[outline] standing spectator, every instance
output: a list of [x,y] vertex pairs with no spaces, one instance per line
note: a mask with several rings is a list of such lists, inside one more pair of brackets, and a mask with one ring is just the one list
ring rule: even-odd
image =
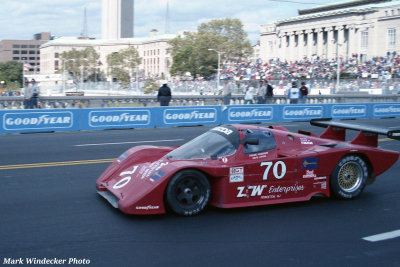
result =
[[32,89],[31,85],[30,87],[30,82],[27,80],[25,80],[24,89],[24,108],[26,109],[30,109],[31,107]]
[[259,86],[257,93],[257,104],[265,104],[266,98],[265,99],[266,95],[266,90],[267,90],[266,86],[265,86],[263,81],[260,81]]
[[38,99],[40,94],[40,90],[38,85],[34,79],[32,79],[31,82],[32,93],[31,102],[31,108],[38,108]]
[[171,90],[165,82],[160,88],[159,88],[157,97],[157,101],[160,102],[160,106],[169,106],[169,102],[170,102],[172,96],[171,95]]
[[254,92],[254,87],[252,87],[250,83],[247,86],[244,99],[245,99],[244,103],[247,104],[253,104]]
[[223,93],[224,97],[224,105],[229,105],[232,96],[233,86],[229,81],[230,80],[226,79],[224,81]]
[[302,82],[301,84],[302,86],[300,88],[301,95],[300,96],[300,100],[303,105],[306,101],[308,93],[308,88],[306,86],[305,82]]
[[268,80],[265,80],[266,92],[266,101],[268,98],[268,103],[270,103],[272,99],[273,95],[273,87],[269,84]]
[[292,82],[292,85],[290,89],[289,87],[288,97],[290,101],[290,104],[297,104],[300,97],[300,91],[298,87],[296,82]]

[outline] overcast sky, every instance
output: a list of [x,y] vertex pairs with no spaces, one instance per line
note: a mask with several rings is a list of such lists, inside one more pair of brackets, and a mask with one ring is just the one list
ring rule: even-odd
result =
[[[84,9],[87,9],[87,28],[89,36],[101,39],[101,6],[102,0],[0,0],[0,40],[9,39],[31,39],[34,33],[49,32],[54,36],[79,36],[83,30],[84,20]],[[231,18],[238,18],[243,22],[245,30],[248,34],[250,40],[254,43],[259,39],[259,26],[273,22],[280,19],[296,16],[298,9],[305,9],[332,2],[328,0],[244,0],[240,1],[236,0],[169,0],[169,33],[177,33],[184,30],[196,30],[199,25],[212,19]],[[146,37],[152,29],[158,29],[160,33],[165,33],[166,28],[167,0],[135,0],[135,37]]]

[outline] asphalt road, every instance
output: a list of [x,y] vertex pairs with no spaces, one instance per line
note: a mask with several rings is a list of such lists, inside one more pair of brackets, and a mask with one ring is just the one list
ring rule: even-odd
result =
[[[27,259],[67,260],[63,263],[89,263],[93,266],[400,266],[400,237],[373,242],[362,239],[372,235],[400,230],[400,161],[378,178],[372,186],[368,186],[359,198],[349,201],[340,201],[333,199],[314,199],[309,202],[227,210],[212,208],[195,217],[178,217],[171,214],[152,216],[127,216],[112,207],[96,193],[95,181],[112,159],[117,157],[128,148],[142,143],[157,145],[179,145],[208,130],[210,127],[170,128],[50,133],[0,135],[0,263],[5,264],[20,260],[26,264]],[[320,133],[322,129],[310,126],[306,123],[279,123],[294,131],[301,129]],[[372,124],[400,128],[400,119],[382,119],[367,121]],[[379,145],[384,148],[400,151],[400,142],[383,140]]]

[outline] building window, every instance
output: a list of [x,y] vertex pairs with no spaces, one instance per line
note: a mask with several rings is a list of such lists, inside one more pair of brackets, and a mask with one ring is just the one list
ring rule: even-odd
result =
[[27,50],[23,50],[22,49],[21,54],[27,54],[29,52]]
[[34,57],[29,57],[29,60],[36,60],[36,58]]
[[55,58],[59,58],[59,53],[55,53]]
[[37,54],[34,52],[37,52],[33,50],[29,50],[29,54]]
[[396,44],[396,30],[394,29],[388,29],[387,36],[387,45],[388,49],[394,49]]
[[13,50],[13,54],[20,54],[20,51],[16,50]]
[[36,46],[34,45],[29,45],[29,48],[36,48]]
[[13,57],[13,60],[19,60],[21,58],[17,57]]
[[20,48],[20,45],[18,44],[13,44],[13,46],[11,47],[16,48]]
[[361,34],[361,48],[363,49],[367,49],[368,47],[368,31],[362,31]]

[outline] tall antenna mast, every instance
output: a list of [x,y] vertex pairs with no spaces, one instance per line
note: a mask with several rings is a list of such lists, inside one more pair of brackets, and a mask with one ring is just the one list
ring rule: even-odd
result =
[[134,31],[135,25],[135,1],[133,0],[133,11],[132,9],[133,15],[133,23],[132,32],[133,30],[132,34],[132,37],[135,37],[135,29]]
[[84,9],[84,14],[83,29],[81,33],[81,37],[86,38],[88,37],[88,33],[87,20],[87,15],[86,6]]
[[166,11],[166,15],[165,28],[165,32],[166,34],[170,33],[170,21],[169,6],[169,1],[167,0]]

